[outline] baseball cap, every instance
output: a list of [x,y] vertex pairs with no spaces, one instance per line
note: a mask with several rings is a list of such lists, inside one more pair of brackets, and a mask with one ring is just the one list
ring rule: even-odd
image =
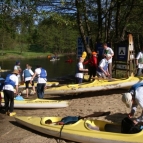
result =
[[132,96],[130,92],[126,93],[123,93],[122,96],[122,102],[124,102],[128,108],[131,108],[132,106]]

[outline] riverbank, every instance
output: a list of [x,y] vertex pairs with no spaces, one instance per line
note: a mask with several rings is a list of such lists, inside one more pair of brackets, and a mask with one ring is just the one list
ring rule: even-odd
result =
[[[58,116],[62,117],[69,116],[85,116],[91,114],[95,113],[93,112],[110,111],[111,113],[109,116],[95,117],[95,119],[106,120],[104,121],[112,122],[121,123],[121,120],[131,111],[124,104],[121,100],[121,93],[123,93],[127,90],[116,89],[118,90],[113,90],[105,91],[91,92],[70,96],[72,95],[62,96],[54,96],[46,95],[43,97],[47,99],[60,100],[68,100],[69,102],[69,106],[63,109],[64,108],[52,109],[21,109],[17,109],[13,110],[17,113],[18,116],[41,116],[39,117],[48,116]],[[76,143],[72,141],[62,140],[55,137],[49,136],[35,131],[25,127],[19,124],[15,121],[14,117],[10,117],[1,112],[0,115],[0,124],[1,122],[0,131],[0,138],[1,142],[6,143],[12,143],[10,142],[19,143],[50,143]],[[136,117],[140,116],[141,112],[141,108],[138,108],[137,113],[136,111],[135,117]],[[29,97],[32,98],[36,98],[36,94]]]
[[[28,52],[21,52],[23,53],[16,51],[2,51],[0,55],[0,60],[13,59],[23,59],[27,58],[25,59],[36,58],[48,58],[48,56],[52,56],[55,54],[48,52],[32,52],[26,51]],[[62,54],[58,54],[59,57],[65,55],[71,55],[72,54],[72,55],[75,53],[64,53]]]

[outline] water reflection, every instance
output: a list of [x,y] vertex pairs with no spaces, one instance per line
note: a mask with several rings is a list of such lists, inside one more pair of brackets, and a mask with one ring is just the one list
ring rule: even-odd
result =
[[[64,76],[66,75],[70,75],[75,73],[76,57],[74,56],[72,56],[72,58],[74,61],[70,63],[64,62],[68,59],[67,58],[65,55],[64,57],[60,57],[60,60],[56,61],[51,61],[47,58],[43,58],[27,59],[14,59],[2,60],[0,61],[0,65],[2,69],[10,69],[12,71],[16,61],[19,60],[21,63],[21,67],[24,71],[25,67],[25,65],[28,64],[32,66],[32,70],[34,71],[36,67],[36,65],[40,65],[47,70],[48,78],[48,79],[52,79],[58,77]],[[9,73],[11,72],[4,72],[0,74],[2,75],[1,76],[5,78],[5,76]]]

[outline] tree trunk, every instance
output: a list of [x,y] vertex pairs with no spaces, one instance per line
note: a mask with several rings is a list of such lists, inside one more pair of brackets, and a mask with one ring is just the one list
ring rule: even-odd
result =
[[91,50],[88,43],[87,43],[85,34],[84,29],[82,22],[82,19],[80,13],[80,4],[79,0],[76,0],[75,3],[77,10],[77,21],[79,29],[80,34],[84,45],[85,49],[87,53],[87,54],[91,54]]

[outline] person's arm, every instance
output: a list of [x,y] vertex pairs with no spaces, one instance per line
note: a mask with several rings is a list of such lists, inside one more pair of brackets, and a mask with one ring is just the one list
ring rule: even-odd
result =
[[30,81],[31,85],[33,80],[37,74],[36,72],[35,72]]
[[18,95],[18,77],[16,77],[15,88],[16,89],[15,94]]
[[137,104],[133,104],[132,107],[132,108],[129,114],[128,115],[129,118],[133,118],[134,115],[137,109]]
[[22,75],[22,79],[24,82],[24,71]]

